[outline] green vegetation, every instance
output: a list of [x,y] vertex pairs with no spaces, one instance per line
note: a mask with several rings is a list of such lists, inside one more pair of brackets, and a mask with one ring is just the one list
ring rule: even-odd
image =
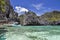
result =
[[0,10],[3,12],[5,12],[5,8],[4,8],[6,4],[4,0],[0,0],[0,7],[1,5]]
[[58,11],[54,11],[52,12],[48,12],[41,16],[42,17],[46,20],[50,22],[57,21],[59,21],[60,19],[60,12]]

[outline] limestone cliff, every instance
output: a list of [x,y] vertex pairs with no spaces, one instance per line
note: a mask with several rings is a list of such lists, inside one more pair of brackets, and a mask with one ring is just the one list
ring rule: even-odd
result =
[[56,11],[48,12],[40,16],[38,16],[33,12],[30,11],[24,14],[19,16],[20,20],[20,24],[23,25],[60,25],[60,11]]
[[20,24],[23,25],[39,25],[39,19],[38,19],[36,14],[33,12],[29,11],[29,12],[24,13],[26,14],[20,15]]
[[10,3],[10,0],[0,0],[0,20],[15,20],[13,19],[17,18],[18,15],[14,10]]
[[54,11],[50,12],[47,12],[41,16],[40,17],[39,19],[41,19],[40,22],[43,23],[43,21],[45,25],[46,24],[53,25],[60,24],[60,11]]

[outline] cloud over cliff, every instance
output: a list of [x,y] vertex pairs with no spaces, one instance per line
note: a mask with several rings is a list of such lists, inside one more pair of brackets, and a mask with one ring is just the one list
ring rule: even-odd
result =
[[15,10],[19,15],[24,13],[29,11],[28,10],[28,9],[25,8],[20,6],[17,6],[16,5]]

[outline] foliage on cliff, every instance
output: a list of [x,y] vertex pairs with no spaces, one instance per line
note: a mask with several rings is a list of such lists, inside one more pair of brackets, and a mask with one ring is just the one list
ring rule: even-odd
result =
[[48,12],[41,16],[42,17],[46,20],[51,22],[55,21],[59,21],[60,19],[60,11],[55,11],[51,12]]
[[29,10],[29,12],[22,15],[20,15],[19,19],[20,17],[20,24],[25,25],[42,25],[55,24],[59,24],[60,22],[59,23],[60,19],[60,11],[56,11],[48,12],[40,16],[37,16],[34,12],[30,12]]
[[11,20],[9,21],[13,20],[17,20],[18,15],[14,10],[10,3],[10,0],[0,0],[0,20]]
[[4,0],[0,0],[0,10],[3,12],[5,12],[5,8],[4,7],[6,4]]

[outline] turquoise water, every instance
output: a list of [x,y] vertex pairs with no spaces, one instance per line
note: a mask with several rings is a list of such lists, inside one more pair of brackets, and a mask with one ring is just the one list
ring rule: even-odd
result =
[[60,40],[60,26],[17,26],[15,27],[7,27],[5,28],[9,31],[8,32],[0,34],[0,40]]

